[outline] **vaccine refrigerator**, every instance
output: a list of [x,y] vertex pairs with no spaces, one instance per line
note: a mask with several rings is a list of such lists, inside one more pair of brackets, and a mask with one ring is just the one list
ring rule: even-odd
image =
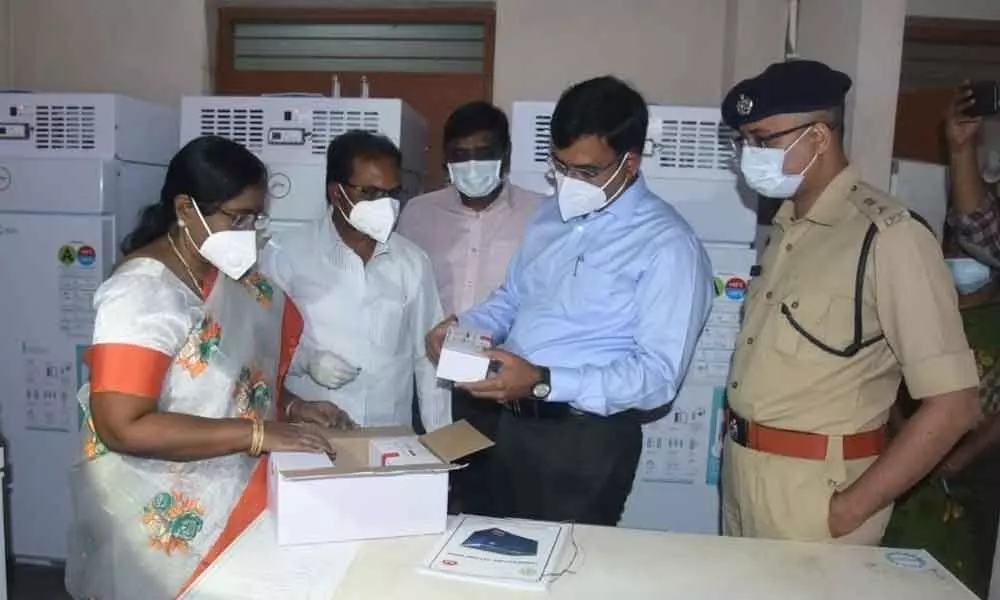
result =
[[[670,106],[650,106],[650,119],[641,170],[651,190],[678,209],[701,239],[713,264],[715,296],[709,320],[700,338],[688,374],[667,416],[643,426],[643,448],[633,486],[620,525],[635,528],[711,534],[719,532],[719,484],[726,380],[739,329],[740,312],[756,254],[753,245],[756,234],[756,196],[741,187],[734,169],[730,130],[722,123],[718,108]],[[553,193],[549,163],[552,102],[518,102],[514,104],[511,181],[542,193]]]
[[0,256],[0,278],[4,283],[0,306],[0,431],[7,446],[10,499],[10,550],[17,560],[65,560],[71,509],[67,474],[80,455],[79,415],[75,393],[87,377],[82,360],[83,350],[90,344],[95,313],[92,304],[94,292],[118,259],[117,246],[122,236],[132,229],[143,206],[157,200],[166,165],[177,146],[177,111],[123,97],[99,94],[0,94]]

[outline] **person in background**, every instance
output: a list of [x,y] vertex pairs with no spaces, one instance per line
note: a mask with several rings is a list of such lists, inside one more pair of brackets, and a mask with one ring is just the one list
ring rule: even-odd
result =
[[[543,200],[539,194],[520,188],[506,179],[510,164],[511,140],[507,117],[500,109],[486,102],[473,102],[456,109],[444,125],[444,150],[451,187],[410,199],[401,215],[398,231],[426,251],[433,264],[445,314],[451,315],[463,312],[483,300],[503,283],[507,267],[522,238],[525,228]],[[452,473],[454,495],[461,512],[488,515],[495,513],[490,467],[491,449],[469,456],[467,467]],[[476,398],[461,389],[454,389],[452,399],[452,413],[455,420],[465,419],[490,439],[495,439],[501,407],[495,402]]]
[[[721,107],[725,122],[739,133],[736,144],[741,172],[748,186],[765,197],[785,199],[774,220],[774,232],[762,258],[760,273],[751,282],[728,383],[729,423],[723,466],[723,522],[726,535],[875,545],[880,541],[891,514],[893,501],[932,470],[979,418],[977,368],[963,331],[956,294],[937,239],[901,203],[862,181],[844,153],[842,134],[844,101],[852,82],[848,76],[816,61],[798,60],[772,64],[762,74],[738,83],[726,96]],[[922,406],[888,445],[886,424],[902,377]]]
[[399,211],[401,153],[387,137],[363,131],[350,131],[332,140],[327,151],[326,193],[328,214],[303,228],[272,236],[262,256],[262,270],[301,307],[305,324],[303,347],[288,378],[288,388],[300,396],[330,401],[345,410],[354,422],[364,427],[411,426],[412,406],[415,384],[423,426],[430,431],[451,423],[450,392],[437,384],[434,365],[425,357],[424,333],[443,316],[433,276],[433,268],[425,252],[394,231]]
[[81,462],[72,469],[70,480],[75,512],[66,571],[66,588],[74,598],[167,600],[177,597],[267,507],[266,462],[257,457],[268,451],[330,452],[325,428],[346,424],[340,411],[330,404],[307,402],[283,391],[282,383],[303,326],[294,305],[255,270],[258,230],[265,225],[266,168],[244,147],[222,138],[208,137],[192,140],[171,159],[159,202],[146,208],[137,227],[121,245],[125,257],[94,295],[96,318],[92,345],[88,351],[89,383],[80,390],[83,447]]
[[949,216],[949,223],[955,230],[958,243],[976,258],[995,268],[1000,268],[1000,208],[997,201],[1000,196],[1000,116],[987,119],[966,117],[962,112],[972,104],[971,92],[963,87],[957,91],[945,115],[945,136],[949,153],[949,168],[952,209]]
[[[980,379],[979,394],[980,406],[986,418],[960,441],[941,463],[935,472],[901,499],[892,517],[883,542],[888,547],[925,548],[981,597],[986,597],[1000,517],[1000,375],[1000,278],[995,271],[967,254],[957,242],[953,230],[947,228],[945,234],[945,256],[957,290],[965,332],[974,352]],[[916,404],[902,386],[898,406],[902,419],[912,416]]]
[[[647,188],[639,169],[648,126],[648,107],[639,93],[621,81],[607,75],[574,85],[563,93],[552,115],[552,165],[557,183],[556,201],[545,201],[527,229],[500,288],[457,319],[462,328],[488,332],[502,348],[488,352],[500,369],[484,381],[461,385],[469,394],[503,404],[494,454],[498,513],[504,516],[616,526],[631,488],[642,445],[641,422],[647,412],[671,404],[682,382],[714,296],[709,257],[689,225],[674,208]],[[436,358],[447,330],[456,320],[448,318],[428,334],[428,349]]]

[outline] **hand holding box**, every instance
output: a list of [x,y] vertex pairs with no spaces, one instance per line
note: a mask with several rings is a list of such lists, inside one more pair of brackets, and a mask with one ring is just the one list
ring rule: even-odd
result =
[[459,383],[470,383],[486,379],[489,370],[490,358],[483,352],[492,347],[492,337],[486,333],[461,329],[457,327],[451,327],[448,331],[443,344],[436,372],[438,379]]

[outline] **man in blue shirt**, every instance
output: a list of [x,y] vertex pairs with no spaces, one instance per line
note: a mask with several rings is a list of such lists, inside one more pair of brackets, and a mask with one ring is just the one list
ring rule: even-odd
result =
[[[463,328],[489,332],[503,347],[490,353],[500,370],[484,381],[460,386],[475,396],[498,402],[505,407],[496,435],[494,492],[502,516],[616,526],[629,493],[642,446],[641,422],[649,412],[664,408],[675,398],[709,311],[713,290],[710,261],[691,228],[672,206],[648,190],[639,170],[648,127],[648,109],[640,94],[616,78],[602,77],[580,83],[565,91],[553,112],[551,162],[557,186],[556,198],[543,203],[510,264],[504,284],[487,299],[456,319]],[[436,358],[453,316],[428,333],[428,352]]]

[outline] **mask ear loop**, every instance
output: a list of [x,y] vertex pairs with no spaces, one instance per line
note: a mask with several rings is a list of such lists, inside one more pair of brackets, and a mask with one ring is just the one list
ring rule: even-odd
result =
[[[203,226],[206,232],[206,240],[214,233],[207,223],[207,222],[203,215],[194,198],[188,195],[195,212]],[[189,242],[196,248],[200,248],[199,244],[195,243],[191,234],[190,228],[185,225],[187,224],[181,223],[181,227]]]
[[[343,197],[351,207],[352,211],[356,204],[357,203],[352,202],[342,184],[338,182],[337,186],[341,193]],[[348,214],[344,212],[343,208],[337,204],[337,209],[348,222],[350,222],[350,218]]]
[[[814,126],[811,125],[790,145],[783,150],[785,157],[790,152],[795,145],[805,137],[808,133],[812,131]],[[819,153],[817,152],[802,171],[797,176],[804,176],[814,164],[818,158]]]
[[[601,188],[602,192],[604,192],[609,183],[619,174],[626,163],[628,158],[627,152],[623,157],[616,170],[605,184]],[[608,205],[618,198],[624,191],[628,184],[626,179],[621,185],[617,191],[613,195],[609,196],[607,201],[604,206]]]

